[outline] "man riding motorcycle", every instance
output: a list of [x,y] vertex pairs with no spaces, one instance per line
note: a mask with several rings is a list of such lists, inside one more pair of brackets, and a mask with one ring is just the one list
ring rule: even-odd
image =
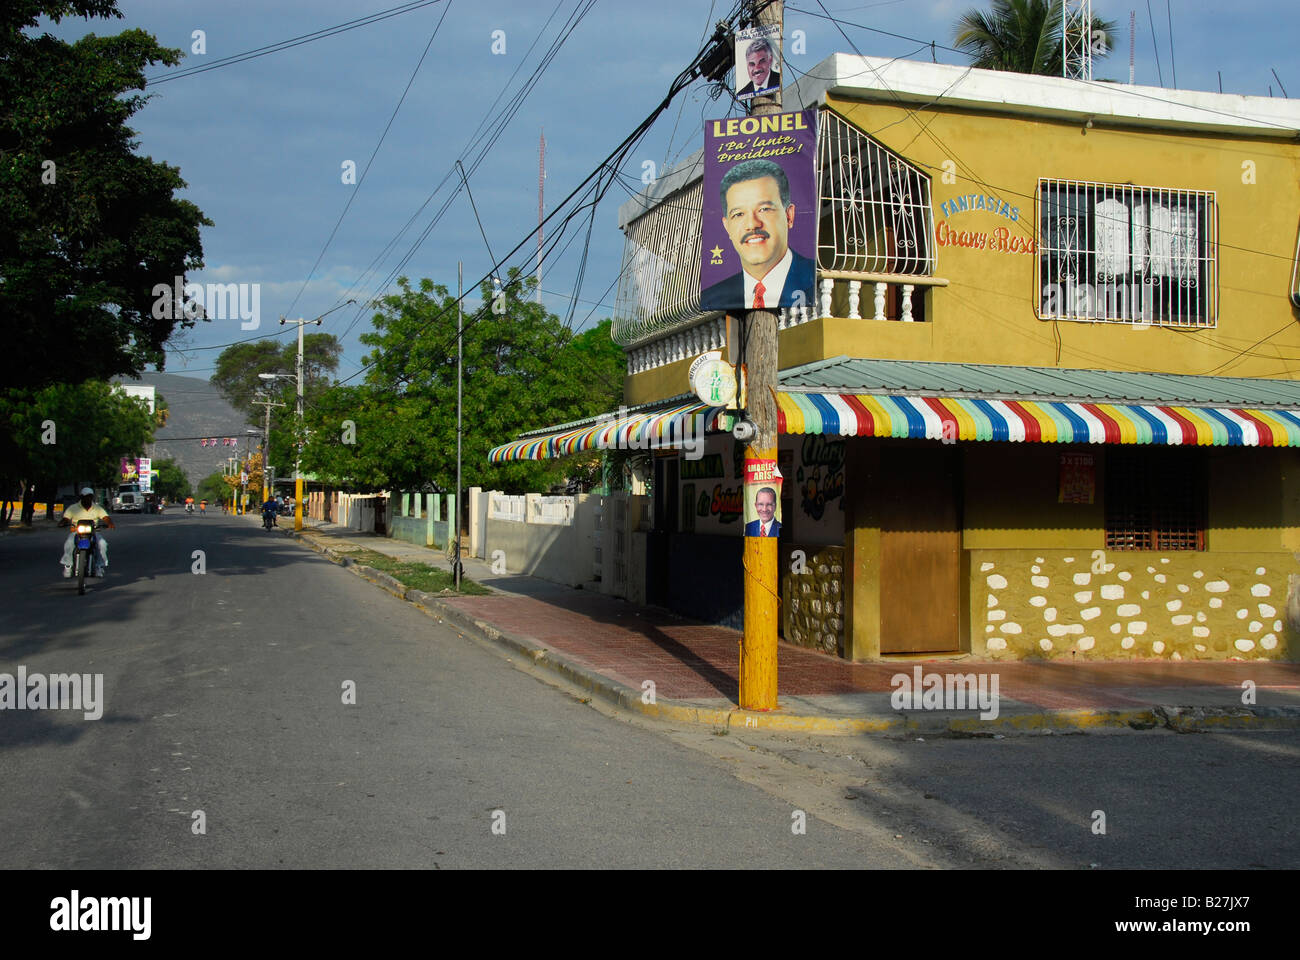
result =
[[[107,512],[94,501],[94,490],[88,487],[81,489],[81,498],[77,503],[64,510],[60,524],[68,523],[73,526],[65,542],[62,560],[63,577],[71,578],[75,535],[75,524],[77,520],[86,519],[93,521],[103,520],[109,528],[115,529],[115,525]],[[101,535],[96,535],[95,540],[97,545],[98,561],[101,576],[105,574],[108,565],[107,552],[107,540]]]
[[276,499],[269,497],[262,505],[262,510],[264,525],[269,518],[270,522],[268,529],[272,526],[278,526],[278,505]]

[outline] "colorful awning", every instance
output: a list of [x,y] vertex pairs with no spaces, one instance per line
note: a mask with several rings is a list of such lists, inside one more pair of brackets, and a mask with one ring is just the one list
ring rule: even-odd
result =
[[1184,406],[931,397],[783,391],[778,393],[778,431],[783,434],[819,434],[942,440],[1080,443],[1278,447],[1300,445],[1300,416],[1290,411],[1201,406]]
[[641,450],[682,447],[685,441],[693,442],[710,429],[715,429],[718,415],[726,411],[694,402],[648,412],[611,414],[594,422],[563,431],[523,438],[494,448],[489,452],[489,463],[500,463],[518,460],[538,460],[604,449]]

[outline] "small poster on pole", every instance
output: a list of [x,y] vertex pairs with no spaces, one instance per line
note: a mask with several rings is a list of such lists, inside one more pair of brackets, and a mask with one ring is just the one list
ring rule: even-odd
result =
[[775,459],[752,460],[746,459],[745,464],[745,516],[744,536],[749,537],[779,537],[781,528],[781,493],[782,475]]
[[736,98],[743,102],[781,89],[780,59],[781,41],[778,24],[770,24],[765,26],[742,29],[736,33],[735,48],[735,72]]

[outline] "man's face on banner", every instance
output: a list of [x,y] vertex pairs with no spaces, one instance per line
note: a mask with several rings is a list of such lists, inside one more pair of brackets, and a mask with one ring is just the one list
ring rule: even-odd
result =
[[762,523],[766,524],[770,524],[773,519],[775,511],[775,498],[771,491],[765,490],[761,490],[756,494],[755,501],[755,509]]
[[759,91],[768,86],[773,57],[770,50],[765,49],[747,54],[746,63],[749,76],[754,85],[754,90]]
[[779,186],[774,176],[735,183],[727,192],[723,223],[739,256],[744,270],[755,278],[761,278],[783,258],[788,248],[788,231],[793,225],[795,210],[793,203],[782,210]]

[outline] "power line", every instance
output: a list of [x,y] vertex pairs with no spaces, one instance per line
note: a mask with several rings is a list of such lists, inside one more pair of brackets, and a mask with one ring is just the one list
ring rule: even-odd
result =
[[152,77],[145,78],[146,85],[156,85],[257,58],[375,23],[435,4],[443,0],[417,0],[350,21],[287,40],[278,42],[192,67],[184,67]]
[[336,235],[353,202],[358,194],[373,163],[406,98],[423,63],[451,7],[451,2],[448,0],[434,29],[408,80],[406,85],[385,126],[353,190],[349,193],[347,201],[298,293],[285,313],[291,316],[294,307],[309,284],[316,270]]

